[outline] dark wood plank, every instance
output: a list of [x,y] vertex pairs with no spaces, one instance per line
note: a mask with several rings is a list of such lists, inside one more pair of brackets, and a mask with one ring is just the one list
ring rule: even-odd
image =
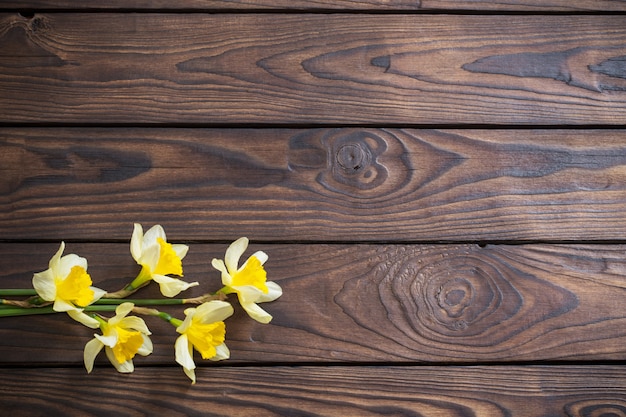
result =
[[[383,245],[271,245],[254,244],[249,251],[264,250],[271,256],[266,266],[270,279],[279,283],[285,292],[280,299],[262,306],[275,317],[269,325],[261,325],[248,318],[234,300],[236,314],[227,321],[227,341],[233,362],[272,363],[349,362],[449,362],[466,363],[551,360],[624,360],[626,356],[626,279],[625,247],[621,245],[597,246],[568,245],[486,246],[465,245],[407,246]],[[83,345],[92,338],[93,331],[75,323],[63,314],[1,319],[0,324],[0,361],[5,364],[71,364],[81,367]],[[87,258],[95,285],[110,291],[120,288],[139,271],[125,244],[74,244],[68,244],[67,253],[76,253]],[[29,287],[33,273],[47,268],[48,259],[57,249],[57,244],[1,244],[0,249],[0,288]],[[220,288],[219,275],[209,264],[213,257],[222,257],[227,244],[204,245],[193,243],[184,264],[186,280],[202,283],[184,296],[197,295]],[[176,333],[170,324],[147,317],[155,348],[152,356],[136,359],[137,364],[173,364]],[[136,296],[151,298],[159,293],[153,286]],[[182,319],[182,307],[167,310]]]
[[95,416],[125,415],[132,416],[156,415],[181,416],[355,416],[364,417],[385,415],[420,416],[535,417],[539,415],[577,417],[600,416],[622,416],[626,410],[626,380],[621,366],[600,366],[589,368],[579,366],[559,367],[382,367],[224,368],[198,369],[198,384],[191,387],[180,370],[168,368],[137,369],[133,375],[120,375],[109,369],[97,369],[93,375],[85,376],[77,369],[3,369],[3,377],[0,381],[0,406],[16,417]]
[[224,10],[249,10],[264,9],[287,10],[365,10],[373,12],[395,10],[407,11],[412,10],[440,10],[535,11],[626,11],[626,3],[622,0],[552,0],[548,1],[534,0],[496,1],[420,0],[317,0],[313,2],[302,0],[182,0],[174,2],[165,0],[103,0],[96,2],[88,2],[73,0],[5,0],[0,6],[5,9],[40,9],[53,10],[57,9],[88,10],[116,9],[163,10]]
[[626,54],[626,16],[499,16],[319,14],[38,14],[28,18],[15,13],[0,16],[0,123],[302,123],[357,124],[362,123],[441,124],[446,123],[515,124],[622,124],[626,117],[626,74],[623,64]]
[[132,222],[167,224],[170,235],[175,239],[226,240],[243,234],[262,241],[386,241],[619,240],[626,234],[626,131],[620,130],[482,130],[336,129],[291,130],[287,129],[7,129],[0,129],[0,239],[69,239],[98,240],[127,239]]

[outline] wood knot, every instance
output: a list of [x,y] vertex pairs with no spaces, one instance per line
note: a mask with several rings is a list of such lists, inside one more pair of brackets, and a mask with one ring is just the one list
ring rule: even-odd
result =
[[386,131],[371,129],[330,129],[326,130],[310,131],[291,138],[288,157],[290,170],[310,174],[310,178],[325,190],[351,197],[373,199],[397,192],[413,172],[407,165],[406,150],[402,141],[396,136]]
[[619,400],[590,399],[568,404],[565,405],[564,410],[568,417],[626,417],[626,403]]
[[457,277],[449,280],[443,283],[438,289],[436,294],[436,298],[438,306],[445,311],[448,316],[452,318],[462,317],[465,310],[473,304],[475,296],[476,290],[471,281],[463,277]]
[[387,168],[380,163],[378,159],[387,149],[387,144],[384,139],[372,132],[363,130],[351,132],[344,135],[334,135],[326,138],[325,144],[329,154],[329,172],[321,180],[329,186],[338,187],[340,184],[354,189],[368,190],[380,186],[386,180],[388,173]]
[[33,15],[29,18],[28,23],[28,28],[32,33],[41,34],[48,32],[51,28],[50,24],[48,20],[42,16]]
[[521,307],[522,299],[503,276],[496,266],[490,264],[479,258],[451,258],[431,263],[422,268],[411,287],[412,300],[417,304],[420,320],[433,324],[432,329],[450,336],[459,332],[466,336],[479,333],[490,327],[506,321]]
[[336,159],[337,163],[344,171],[346,175],[352,175],[364,169],[364,167],[369,165],[369,161],[371,154],[364,149],[361,144],[355,143],[357,144],[347,144],[342,146],[337,150]]

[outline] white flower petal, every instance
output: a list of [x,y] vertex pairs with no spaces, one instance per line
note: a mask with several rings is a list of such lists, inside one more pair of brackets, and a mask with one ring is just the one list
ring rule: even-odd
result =
[[[151,333],[148,328],[145,322],[142,318],[134,316],[124,317],[124,318],[120,319],[118,325],[125,329],[130,329],[138,331],[146,335],[150,335]],[[113,319],[110,319],[109,321],[110,325]]]
[[143,265],[147,266],[150,271],[151,272],[155,270],[158,264],[160,256],[160,246],[156,244],[151,244],[149,245],[144,245],[141,257],[138,261],[139,264],[143,266]]
[[247,248],[249,241],[246,237],[243,237],[238,239],[230,245],[226,251],[224,261],[226,266],[228,270],[231,275],[235,273],[238,269],[238,263],[240,258],[243,254]]
[[276,283],[272,281],[267,281],[266,285],[268,289],[268,293],[262,293],[256,301],[257,303],[274,301],[282,295],[282,288]]
[[230,352],[228,348],[225,343],[222,344],[216,347],[216,355],[213,357],[209,359],[213,361],[225,360],[229,358],[230,356]]
[[47,301],[53,301],[56,297],[56,288],[54,275],[51,269],[49,269],[42,272],[36,273],[33,276],[32,284],[38,295],[43,299]]
[[99,288],[95,287],[91,286],[93,287],[89,287],[94,293],[94,295],[90,303],[88,304],[92,304],[96,301],[103,297],[107,292]]
[[192,323],[192,319],[195,311],[197,309],[193,308],[188,308],[184,310],[185,318],[182,324],[176,328],[176,331],[181,334],[185,332],[189,327]]
[[193,347],[187,338],[187,335],[181,335],[176,341],[175,347],[176,353],[176,362],[182,366],[185,373],[191,380],[192,385],[196,383],[196,374],[194,370],[197,366],[193,360]]
[[111,348],[115,346],[118,340],[117,334],[112,334],[107,336],[95,334],[95,338],[100,341],[103,345]]
[[161,225],[155,225],[149,229],[145,234],[143,240],[144,246],[157,244],[157,239],[160,238],[167,242],[165,231]]
[[244,303],[246,304],[241,304],[244,309],[250,317],[259,322],[265,324],[269,323],[272,319],[272,316],[261,308],[255,303]]
[[68,315],[73,319],[77,321],[90,328],[94,329],[99,328],[100,324],[97,320],[84,313],[83,313],[81,309],[75,309],[73,310],[67,310]]
[[106,347],[105,351],[108,358],[111,363],[116,369],[119,373],[130,373],[134,371],[134,366],[132,360],[125,361],[124,363],[119,363],[116,358],[111,348]]
[[254,286],[250,285],[246,285],[242,286],[232,287],[237,290],[237,293],[240,303],[244,304],[245,303],[254,303],[258,301],[260,297],[263,293],[261,290]]
[[172,248],[177,255],[181,260],[185,257],[187,253],[189,248],[187,245],[179,244],[172,244]]
[[177,338],[175,345],[175,352],[176,362],[182,366],[187,369],[195,369],[195,365],[192,354],[192,347],[188,340],[187,335],[182,335]]
[[58,250],[49,261],[49,268],[53,270],[53,271],[57,269],[58,267],[61,256],[65,248],[65,243],[63,242],[62,241]]
[[193,385],[194,384],[196,383],[196,378],[194,369],[192,369],[184,368],[183,366],[183,370],[186,375],[191,379]]
[[197,307],[195,312],[195,316],[198,321],[204,324],[209,324],[222,321],[229,317],[233,314],[234,310],[231,304],[224,301],[215,300],[206,302]]
[[62,299],[58,298],[56,298],[53,305],[53,310],[59,312],[71,311],[75,311],[78,310],[76,306]]
[[143,249],[143,230],[140,224],[135,223],[134,226],[133,233],[131,238],[130,247],[131,254],[134,260],[138,262],[142,255]]
[[142,334],[143,339],[144,341],[142,345],[139,349],[137,353],[138,354],[143,356],[147,356],[153,352],[153,346],[152,342],[150,338],[144,334]]
[[261,265],[265,264],[267,261],[269,257],[268,256],[265,252],[261,251],[257,251],[250,257],[255,257],[260,261]]
[[88,342],[85,346],[84,351],[84,364],[86,369],[88,373],[92,372],[95,359],[98,354],[104,346],[96,337]]
[[173,297],[179,294],[180,292],[192,287],[199,285],[198,281],[190,283],[174,278],[162,275],[155,274],[152,279],[160,285],[160,290],[163,295],[167,297]]
[[222,284],[229,287],[232,282],[232,278],[227,269],[222,259],[213,259],[211,263],[214,268],[221,272],[221,276]]
[[64,256],[60,259],[56,268],[54,271],[56,276],[63,277],[67,277],[70,273],[73,267],[78,266],[86,271],[88,267],[86,259],[75,254],[69,254]]
[[124,302],[117,306],[115,310],[116,315],[114,318],[118,321],[119,321],[124,318],[131,312],[134,307],[134,304],[130,302]]

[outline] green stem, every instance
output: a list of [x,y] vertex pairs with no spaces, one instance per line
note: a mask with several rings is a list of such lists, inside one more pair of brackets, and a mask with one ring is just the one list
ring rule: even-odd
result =
[[227,286],[224,286],[219,290],[214,293],[216,295],[221,294],[226,295],[230,294],[234,292],[231,287]]
[[147,315],[157,317],[177,327],[179,326],[184,322],[181,320],[173,317],[169,314],[152,308],[136,307],[132,310],[137,314]]
[[158,317],[159,317],[163,320],[171,324],[176,327],[178,327],[184,322],[181,320],[173,317],[169,314],[164,312],[159,312]]
[[164,305],[181,305],[185,304],[185,299],[124,299],[116,299],[102,298],[96,301],[91,305],[118,305],[127,302],[133,303],[137,306]]
[[32,296],[37,295],[37,292],[33,289],[0,289],[0,297],[13,296]]
[[[59,313],[53,310],[52,306],[46,306],[48,307],[34,308],[6,308],[0,309],[0,317],[10,317],[30,315],[48,314]],[[92,305],[84,308],[84,312],[108,312],[115,311],[116,306],[112,305]]]

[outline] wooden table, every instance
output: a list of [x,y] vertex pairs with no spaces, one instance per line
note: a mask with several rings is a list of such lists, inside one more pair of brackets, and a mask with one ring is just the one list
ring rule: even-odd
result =
[[[404,415],[427,416],[626,416],[626,247],[626,1],[590,0],[449,1],[445,0],[288,0],[100,0],[3,0],[0,9],[0,288],[29,288],[33,274],[46,269],[61,240],[70,252],[87,258],[94,285],[112,291],[125,284],[139,268],[128,252],[133,223],[164,225],[169,241],[188,244],[184,279],[202,283],[185,294],[198,295],[221,284],[210,263],[240,236],[250,237],[252,250],[268,252],[267,278],[281,284],[284,295],[263,307],[275,317],[267,326],[248,319],[234,299],[236,314],[227,321],[228,361],[213,363],[196,357],[198,382],[192,386],[174,359],[175,330],[168,323],[145,318],[153,334],[154,354],[135,359],[135,373],[119,375],[101,354],[91,375],[83,367],[83,348],[94,332],[61,314],[3,318],[0,322],[0,413],[15,416]],[[137,296],[159,295],[153,285]]]

